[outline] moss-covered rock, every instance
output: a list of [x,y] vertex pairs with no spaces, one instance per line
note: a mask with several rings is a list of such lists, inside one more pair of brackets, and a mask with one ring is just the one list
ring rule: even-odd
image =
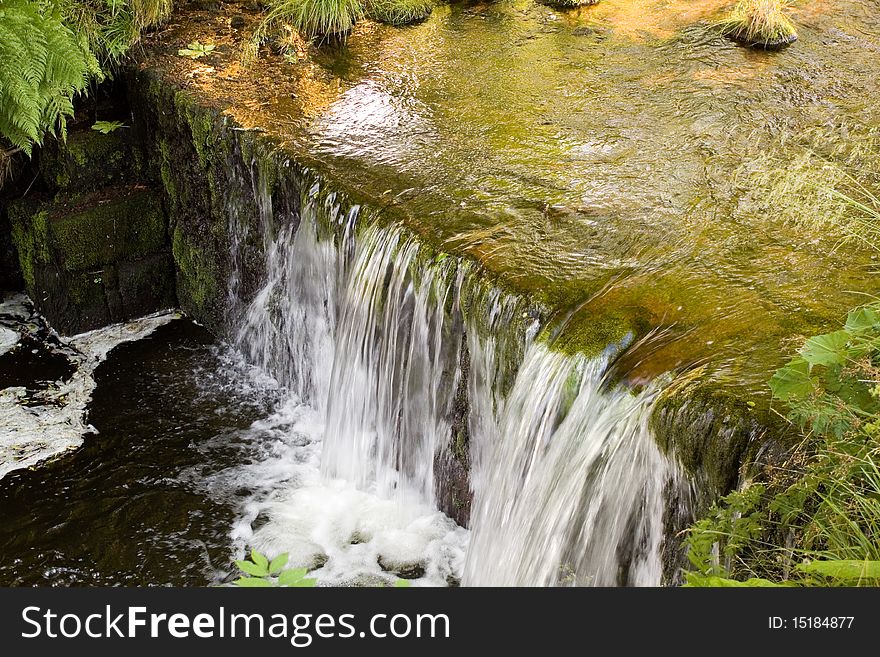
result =
[[52,200],[29,197],[9,204],[11,231],[27,291],[40,311],[59,332],[69,334],[96,328],[112,322],[122,321],[175,305],[174,271],[169,252],[165,219],[160,196],[153,191],[140,187],[110,188],[75,199],[62,195]]
[[87,129],[71,132],[64,142],[52,141],[40,151],[40,173],[48,188],[71,194],[78,194],[94,191],[108,185],[115,185],[131,179],[137,175],[136,165],[139,160],[134,154],[131,131],[125,127],[107,134]]
[[765,449],[773,442],[785,441],[790,432],[790,426],[778,419],[766,408],[733,392],[734,388],[727,388],[722,381],[714,381],[698,371],[694,375],[686,376],[684,382],[675,382],[667,387],[655,405],[651,419],[651,426],[658,444],[663,451],[674,456],[697,486],[701,498],[699,506],[703,507],[736,487],[742,475],[741,468],[754,460],[756,448]]
[[171,308],[177,306],[176,289],[173,260],[170,253],[163,252],[141,260],[120,263],[117,268],[117,287],[121,300],[122,314],[131,317],[141,316],[159,309]]
[[163,248],[167,242],[165,220],[160,197],[153,190],[143,189],[119,189],[119,197],[112,193],[105,199],[98,199],[89,205],[69,210],[59,201],[51,209],[51,246],[57,251],[62,265],[69,271],[79,271],[127,260],[143,258]]
[[172,251],[177,272],[177,295],[182,307],[196,317],[210,316],[211,306],[224,300],[221,288],[216,264],[209,250],[188,237],[182,226],[178,225],[174,230],[172,236]]
[[20,289],[22,285],[22,276],[17,254],[12,238],[12,230],[7,208],[7,200],[0,198],[0,290]]
[[20,270],[26,286],[29,290],[35,283],[35,272],[42,266],[49,262],[48,233],[48,211],[41,208],[39,202],[32,198],[25,198],[9,203],[7,212],[10,225],[11,239],[18,255]]

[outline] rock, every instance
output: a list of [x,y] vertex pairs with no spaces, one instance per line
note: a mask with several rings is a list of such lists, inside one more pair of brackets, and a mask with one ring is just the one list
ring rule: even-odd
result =
[[231,18],[230,25],[233,29],[241,29],[246,26],[246,22],[244,18],[240,15],[236,15]]
[[72,131],[65,142],[50,141],[39,153],[39,165],[41,176],[51,190],[72,194],[81,194],[95,191],[107,185],[116,185],[136,177],[139,159],[132,149],[132,131],[128,128],[120,128],[106,135],[89,129]]
[[61,334],[74,334],[176,305],[173,263],[169,252],[165,217],[159,194],[141,185],[114,187],[80,197],[60,196],[52,200],[30,197],[10,204],[9,211],[12,233],[27,291],[39,310]]

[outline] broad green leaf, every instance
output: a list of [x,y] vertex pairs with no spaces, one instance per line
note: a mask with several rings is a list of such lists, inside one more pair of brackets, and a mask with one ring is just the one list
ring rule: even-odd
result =
[[264,577],[269,574],[266,568],[252,562],[243,560],[235,562],[239,569],[248,574],[257,577]]
[[268,566],[268,570],[270,574],[275,575],[281,572],[286,565],[289,557],[288,553],[282,553],[273,559]]
[[290,569],[282,572],[278,578],[278,584],[282,586],[295,586],[297,582],[303,579],[308,571],[306,568],[298,568],[296,569]]
[[850,311],[847,318],[845,326],[845,330],[852,335],[864,333],[869,330],[880,330],[880,312],[870,307],[862,307]]
[[397,588],[406,588],[411,587],[411,581],[409,580],[399,578],[395,581],[393,586]]
[[301,578],[291,585],[293,587],[315,587],[317,582],[315,578]]
[[851,337],[847,331],[841,330],[830,333],[809,338],[799,352],[805,361],[811,365],[824,365],[845,364],[847,356],[846,346]]
[[91,127],[92,130],[100,132],[103,134],[108,134],[120,128],[129,127],[120,121],[96,121]]
[[261,553],[254,549],[252,549],[251,554],[251,559],[254,563],[268,572],[269,566],[269,562],[268,558]]
[[687,583],[682,586],[693,588],[698,587],[747,587],[751,588],[756,587],[790,587],[795,585],[791,583],[778,583],[768,580],[760,578],[754,578],[743,581],[734,580],[717,576],[701,576],[693,577],[694,573],[689,573]]
[[777,371],[770,380],[769,384],[774,397],[784,401],[804,398],[812,392],[813,384],[809,375],[809,365],[804,359],[796,358]]
[[880,579],[880,561],[838,560],[822,560],[799,564],[796,569],[809,574],[816,574],[844,581],[855,581],[865,579]]
[[241,587],[273,587],[272,583],[264,579],[257,577],[242,577],[232,583],[235,585]]

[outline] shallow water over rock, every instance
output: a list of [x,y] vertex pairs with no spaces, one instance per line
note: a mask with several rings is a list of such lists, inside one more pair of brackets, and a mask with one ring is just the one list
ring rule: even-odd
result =
[[[250,72],[225,55],[212,60],[211,73],[193,72],[193,84],[245,125],[260,127],[346,187],[401,215],[422,237],[479,260],[507,286],[544,301],[559,321],[567,323],[566,343],[588,350],[597,348],[596,325],[613,335],[664,327],[664,340],[652,342],[631,379],[642,382],[661,372],[702,361],[733,370],[738,379],[760,392],[784,338],[823,330],[859,299],[849,291],[865,288],[875,265],[867,252],[837,247],[835,238],[793,220],[821,220],[820,190],[804,194],[803,179],[839,183],[837,171],[876,164],[877,153],[853,153],[876,146],[877,109],[880,27],[876,0],[817,3],[793,13],[801,34],[797,45],[778,53],[750,50],[723,39],[714,25],[726,3],[707,1],[695,3],[615,0],[568,13],[518,0],[438,7],[427,22],[403,30],[361,23],[343,46],[323,46],[312,62],[290,65],[269,54]],[[807,152],[823,156],[804,165]]]

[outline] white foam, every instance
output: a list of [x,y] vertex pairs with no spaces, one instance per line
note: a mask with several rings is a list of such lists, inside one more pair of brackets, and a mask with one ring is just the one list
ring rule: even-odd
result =
[[20,338],[20,334],[16,331],[0,326],[0,356],[2,356],[13,348],[18,342]]
[[[31,467],[45,460],[82,445],[84,434],[95,430],[86,424],[87,407],[95,387],[94,371],[112,349],[122,343],[142,339],[161,326],[180,316],[174,312],[161,312],[130,322],[117,324],[68,338],[64,342],[70,349],[68,356],[76,369],[68,381],[51,384],[47,389],[28,395],[24,388],[6,388],[0,392],[0,479],[13,470]],[[22,296],[18,294],[9,305],[11,312],[6,312],[6,304],[0,311],[10,315],[14,313],[22,322],[30,318]]]

